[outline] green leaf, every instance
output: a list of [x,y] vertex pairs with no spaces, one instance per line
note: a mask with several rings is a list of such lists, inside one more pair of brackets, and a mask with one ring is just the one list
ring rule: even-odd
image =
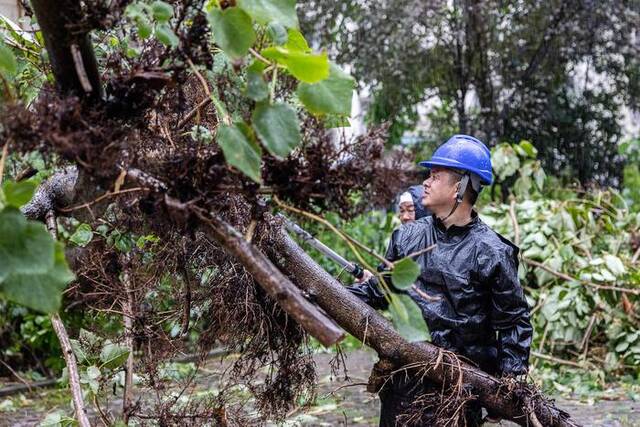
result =
[[311,52],[311,49],[302,33],[295,29],[289,29],[288,32],[286,46],[287,49],[299,51],[307,53]]
[[626,269],[622,261],[616,256],[607,254],[603,256],[605,262],[608,269],[613,275],[618,276],[625,275]]
[[3,71],[10,75],[16,74],[17,70],[17,62],[15,57],[11,49],[5,45],[1,40],[0,43],[0,71]]
[[84,364],[89,362],[89,357],[87,353],[82,345],[79,340],[73,339],[69,339],[70,342],[72,350],[77,360],[80,364]]
[[236,126],[226,126],[224,125],[219,127],[217,135],[217,142],[221,147],[227,163],[240,171],[256,182],[261,184],[261,174],[260,170],[261,156],[259,147],[252,145],[243,132]]
[[266,104],[259,105],[254,111],[252,117],[252,124],[263,144],[271,154],[279,158],[284,158],[295,148],[300,144],[301,140],[299,122],[295,110],[286,104],[279,103],[274,105]]
[[286,29],[283,25],[273,22],[268,25],[267,29],[267,33],[272,41],[276,45],[283,45],[287,43],[288,39],[288,34]]
[[170,47],[175,47],[180,43],[178,38],[168,24],[162,23],[157,26],[155,30],[155,34],[157,39],[164,45]]
[[531,142],[524,140],[522,140],[518,145],[526,154],[528,157],[532,158],[536,158],[538,152],[536,148],[531,144]]
[[173,7],[169,4],[163,1],[154,1],[151,5],[152,14],[155,20],[159,22],[166,22],[170,20],[173,15]]
[[269,59],[273,60],[283,66],[295,77],[299,80],[306,83],[315,83],[324,80],[329,76],[330,66],[326,52],[319,54],[308,53],[279,46],[273,46],[263,50],[262,55]]
[[320,82],[313,84],[309,84],[303,83],[299,85],[296,93],[303,104],[311,113],[318,114],[328,114],[349,115],[351,112],[351,105],[355,83],[352,77],[345,73],[336,66],[332,64],[330,74],[328,78]]
[[619,353],[622,352],[623,352],[628,348],[630,344],[629,342],[624,341],[622,342],[621,342],[616,346],[615,351]]
[[86,371],[87,375],[87,377],[91,379],[95,379],[99,378],[101,374],[100,370],[97,366],[91,365],[93,366],[89,366]]
[[516,173],[520,168],[520,160],[513,147],[507,143],[502,143],[493,148],[491,154],[492,166],[499,179],[502,180]]
[[404,258],[394,263],[392,274],[392,282],[395,287],[402,290],[409,289],[414,284],[421,272],[420,267],[416,262],[409,258]]
[[215,43],[232,59],[237,59],[243,57],[256,40],[256,36],[253,27],[251,17],[242,9],[238,7],[230,7],[223,10],[214,7],[209,13],[208,18],[211,25]]
[[297,0],[238,0],[238,5],[244,9],[258,22],[265,25],[274,22],[289,28],[294,28],[298,27],[298,20],[295,7]]
[[410,342],[423,341],[430,341],[430,334],[419,306],[412,300],[410,296],[403,294],[393,294],[393,300],[389,307],[393,322],[396,328],[401,335]]
[[102,363],[101,367],[110,369],[114,369],[119,367],[128,359],[129,351],[126,347],[115,344],[111,342],[107,341],[101,350],[100,356],[100,360]]
[[84,223],[80,224],[73,234],[70,236],[69,240],[77,245],[77,246],[84,247],[92,240],[93,236],[92,227],[88,224]]
[[38,274],[46,272],[53,267],[55,247],[53,240],[42,223],[27,220],[17,209],[7,208],[0,212],[0,261],[0,283],[11,274]]
[[534,179],[539,190],[543,190],[545,178],[546,178],[546,174],[541,166],[539,166],[534,173]]
[[135,21],[139,37],[142,39],[146,39],[151,36],[152,32],[153,32],[153,28],[150,21],[144,16],[140,15],[141,16],[136,16]]
[[61,292],[74,277],[67,265],[64,255],[63,246],[51,238],[43,224],[26,220],[19,211],[10,208],[0,212],[0,259],[4,262],[0,263],[0,294],[10,300],[42,312],[52,313],[58,310],[61,300]]
[[265,81],[261,72],[256,72],[248,69],[247,74],[247,80],[246,93],[248,97],[255,101],[262,101],[266,99],[269,95],[269,89],[267,84]]
[[8,205],[18,208],[30,201],[37,186],[35,182],[29,180],[20,182],[6,181],[3,185],[2,190],[4,194],[5,200]]

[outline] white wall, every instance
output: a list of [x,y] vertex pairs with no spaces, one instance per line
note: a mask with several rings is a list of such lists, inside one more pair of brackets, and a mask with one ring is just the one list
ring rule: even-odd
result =
[[15,23],[18,24],[18,19],[23,16],[22,9],[19,5],[19,0],[0,0],[0,14],[1,14],[7,17]]

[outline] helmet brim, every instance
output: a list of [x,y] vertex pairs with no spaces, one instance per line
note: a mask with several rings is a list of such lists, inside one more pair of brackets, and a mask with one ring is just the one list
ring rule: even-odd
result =
[[419,165],[430,169],[434,167],[441,167],[455,169],[459,169],[464,170],[477,175],[480,177],[480,184],[487,186],[493,184],[485,179],[475,170],[469,169],[469,167],[463,164],[452,159],[445,159],[441,160],[433,158],[427,161],[423,161],[419,162]]

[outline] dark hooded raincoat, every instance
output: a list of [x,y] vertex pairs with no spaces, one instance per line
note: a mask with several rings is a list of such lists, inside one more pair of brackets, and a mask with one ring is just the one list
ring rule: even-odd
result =
[[[517,247],[484,224],[474,212],[472,221],[463,227],[452,226],[448,229],[432,215],[402,226],[393,233],[386,256],[387,260],[394,261],[435,244],[436,248],[414,258],[421,267],[421,273],[415,285],[419,290],[434,298],[426,300],[413,290],[406,291],[418,305],[429,328],[433,344],[452,351],[469,359],[485,371],[494,375],[517,375],[526,373],[532,336],[528,306],[518,279]],[[396,425],[396,417],[404,411],[417,396],[436,389],[434,384],[405,375],[388,382],[380,392],[382,405],[380,426]],[[373,280],[350,287],[350,291],[375,308],[384,309],[388,303]],[[468,425],[480,425],[480,408],[471,404],[466,415]],[[426,415],[419,425],[427,425],[431,423]]]

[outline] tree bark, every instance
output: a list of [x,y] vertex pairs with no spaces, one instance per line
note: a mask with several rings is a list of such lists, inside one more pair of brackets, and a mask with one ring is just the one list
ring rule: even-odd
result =
[[[53,314],[50,318],[53,328],[59,340],[62,350],[68,372],[70,387],[77,420],[80,427],[91,427],[84,402],[81,387],[77,362],[71,346],[70,340],[63,322],[58,314]],[[57,228],[55,216],[52,210],[46,216],[46,226],[51,236],[57,240]]]
[[270,260],[242,235],[230,225],[214,214],[207,215],[197,212],[198,217],[206,225],[203,231],[209,236],[218,242],[231,255],[238,259],[244,267],[272,298],[310,334],[321,342],[324,346],[328,347],[342,340],[345,335],[343,330],[330,318],[325,315],[305,298],[299,288],[294,285]]
[[280,261],[282,270],[291,274],[300,287],[313,296],[318,305],[322,308],[347,331],[375,350],[381,358],[389,359],[400,367],[415,364],[427,365],[426,377],[447,387],[455,386],[460,381],[468,388],[487,409],[523,426],[534,424],[538,421],[545,426],[577,426],[567,413],[558,409],[539,394],[533,394],[522,388],[522,394],[509,389],[506,383],[464,362],[456,363],[443,363],[443,350],[427,342],[410,343],[400,336],[389,322],[374,310],[345,289],[343,285],[326,272],[282,230],[276,241],[274,251]]
[[130,414],[132,409],[133,395],[134,352],[133,331],[133,321],[134,317],[133,310],[134,303],[133,292],[131,285],[131,278],[129,273],[130,263],[130,254],[121,255],[121,264],[123,265],[122,282],[126,294],[121,304],[123,313],[123,321],[125,332],[125,344],[129,352],[125,366],[125,376],[123,396],[123,410],[122,414],[124,423],[128,425]]
[[79,22],[81,5],[78,0],[32,0],[31,4],[44,38],[45,44],[58,88],[62,94],[73,94],[94,99],[101,99],[103,94],[96,58],[87,33],[70,31],[69,24]]

